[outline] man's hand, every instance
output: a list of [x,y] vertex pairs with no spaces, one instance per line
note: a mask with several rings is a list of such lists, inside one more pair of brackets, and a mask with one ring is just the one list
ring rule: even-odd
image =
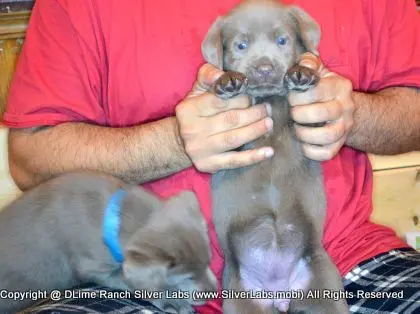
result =
[[[315,69],[319,74],[321,79],[317,86],[305,92],[300,93],[292,92],[289,95],[289,101],[292,106],[292,117],[297,124],[295,126],[297,137],[301,140],[304,153],[307,157],[314,160],[323,161],[331,159],[338,153],[341,147],[345,144],[347,137],[353,126],[353,116],[355,109],[355,104],[352,98],[353,87],[351,81],[334,73],[327,70],[318,58],[311,54],[306,53],[301,57],[300,65]],[[325,126],[319,127],[313,127],[298,125],[300,124],[321,123],[326,122]]]
[[179,132],[185,148],[186,152],[195,166],[199,171],[213,173],[222,169],[229,169],[247,166],[264,160],[271,157],[274,153],[272,147],[265,147],[257,149],[238,152],[232,150],[260,137],[271,130],[273,122],[270,116],[271,109],[270,105],[261,104],[250,107],[249,98],[243,95],[227,100],[223,100],[208,92],[216,80],[224,73],[210,64],[206,64],[200,68],[197,80],[191,92],[176,108],[176,115],[179,126]]

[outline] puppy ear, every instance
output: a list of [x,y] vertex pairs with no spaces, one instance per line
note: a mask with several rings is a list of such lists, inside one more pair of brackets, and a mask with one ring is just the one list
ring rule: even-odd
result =
[[321,32],[320,27],[316,21],[309,15],[305,11],[300,8],[295,6],[290,6],[289,11],[295,21],[297,28],[297,33],[301,40],[306,50],[316,55],[319,55],[318,51],[318,47],[320,42],[321,36]]
[[224,21],[223,17],[218,17],[209,30],[203,42],[202,41],[201,49],[203,56],[207,63],[209,63],[219,68],[219,69],[223,69],[223,47],[222,32],[222,28]]
[[141,289],[160,290],[164,286],[168,270],[171,266],[171,262],[169,259],[161,258],[156,256],[150,257],[146,253],[136,249],[134,246],[126,251],[123,266],[123,275],[126,282],[134,289]]

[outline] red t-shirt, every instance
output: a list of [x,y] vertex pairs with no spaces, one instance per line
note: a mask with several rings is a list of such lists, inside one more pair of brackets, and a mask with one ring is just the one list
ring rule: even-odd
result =
[[[200,45],[208,29],[217,16],[226,12],[240,0],[173,0],[169,1],[103,0],[45,0],[36,2],[25,42],[11,88],[7,112],[3,122],[10,127],[30,127],[40,125],[54,125],[69,121],[83,121],[111,127],[129,126],[163,118],[174,114],[174,108],[192,87],[198,68],[204,62],[200,50]],[[324,62],[331,70],[351,79],[356,90],[372,92],[390,86],[420,86],[420,22],[413,0],[384,0],[379,6],[375,0],[355,0],[351,1],[333,0],[299,0],[294,2],[307,10],[321,25],[322,33],[320,52]],[[324,239],[324,245],[343,275],[358,263],[377,254],[394,248],[406,246],[391,229],[373,224],[369,220],[372,210],[372,170],[366,154],[345,146],[335,158],[323,164],[328,207]],[[144,185],[164,198],[186,189],[195,191],[210,225],[211,205],[209,175],[199,173],[192,167],[170,177]],[[223,260],[212,226],[210,232],[213,253],[212,268],[220,280]],[[220,302],[212,302],[201,309],[201,313],[219,313]]]

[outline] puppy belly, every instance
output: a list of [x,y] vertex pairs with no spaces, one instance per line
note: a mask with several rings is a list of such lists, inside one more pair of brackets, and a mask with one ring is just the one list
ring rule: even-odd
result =
[[[242,287],[247,291],[259,291],[262,298],[255,298],[254,301],[260,304],[265,308],[273,306],[283,312],[287,312],[291,299],[287,297],[291,294],[286,292],[299,291],[304,291],[308,288],[312,275],[307,262],[301,258],[299,259],[294,252],[288,249],[284,250],[274,247],[269,249],[255,248],[251,247],[244,252],[242,257],[239,271],[241,280]],[[263,297],[268,296],[268,298]]]

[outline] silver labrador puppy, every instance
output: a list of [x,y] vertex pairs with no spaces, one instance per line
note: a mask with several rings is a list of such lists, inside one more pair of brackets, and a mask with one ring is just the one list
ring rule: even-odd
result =
[[[131,291],[135,289],[162,292],[161,298],[149,300],[160,308],[173,313],[193,313],[192,305],[202,304],[206,300],[193,300],[191,291],[217,291],[216,279],[209,267],[211,256],[206,224],[194,194],[188,191],[163,202],[142,188],[124,183],[114,177],[85,172],[76,172],[63,175],[42,184],[27,192],[0,213],[0,290],[12,292],[64,290],[83,283],[92,282],[118,289]],[[8,299],[0,299],[0,313],[14,313],[30,305],[34,302],[29,299],[15,301]],[[166,298],[174,291],[188,291],[191,298],[179,299]]]
[[[242,93],[249,94],[253,103],[271,103],[274,126],[270,134],[240,148],[245,149],[271,145],[275,150],[274,157],[257,165],[233,170],[220,171],[212,177],[214,223],[225,258],[223,289],[254,291],[254,295],[246,295],[251,299],[240,299],[228,296],[224,301],[225,314],[270,313],[278,311],[293,313],[321,313],[340,314],[349,312],[345,298],[333,300],[323,293],[331,291],[339,294],[343,289],[340,275],[323,247],[322,242],[326,203],[323,188],[323,179],[320,164],[305,157],[294,132],[287,95],[290,90],[305,91],[317,84],[319,78],[313,70],[296,65],[301,54],[308,52],[316,53],[320,38],[320,30],[318,24],[300,8],[285,6],[276,1],[266,0],[249,0],[242,3],[225,16],[217,19],[210,29],[202,45],[202,51],[206,61],[226,71],[216,83],[213,92],[222,98],[230,98]],[[315,290],[321,291],[320,297],[316,297]],[[285,291],[300,292],[293,295]]]

